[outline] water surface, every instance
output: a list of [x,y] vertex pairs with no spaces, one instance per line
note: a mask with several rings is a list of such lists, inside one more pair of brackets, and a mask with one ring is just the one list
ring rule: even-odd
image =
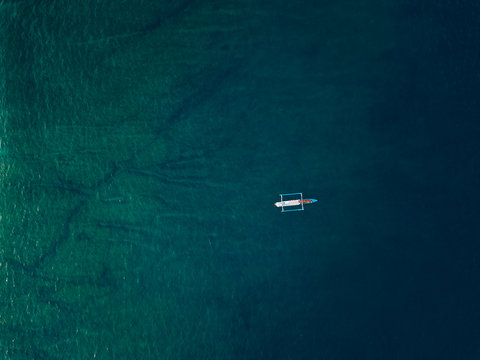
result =
[[[479,313],[478,209],[479,191],[478,120],[480,9],[474,2],[430,1],[367,2],[177,1],[45,1],[29,2],[1,0],[0,216],[1,327],[0,346],[3,359],[308,359],[478,359]],[[300,213],[282,214],[273,206],[280,192],[297,192],[320,200]]]

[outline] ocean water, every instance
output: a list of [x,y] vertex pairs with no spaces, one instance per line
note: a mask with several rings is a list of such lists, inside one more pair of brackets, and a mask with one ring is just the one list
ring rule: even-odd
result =
[[[473,1],[272,1],[266,0],[198,1],[0,0],[0,282],[0,353],[2,359],[380,359],[478,359],[480,355],[480,264],[479,237],[480,163],[479,142],[480,46],[480,5]],[[302,212],[282,214],[273,205],[284,192],[300,192],[319,201]]]

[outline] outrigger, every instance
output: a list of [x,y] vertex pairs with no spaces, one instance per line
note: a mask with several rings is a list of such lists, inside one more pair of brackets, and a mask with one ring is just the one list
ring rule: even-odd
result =
[[[315,199],[304,199],[302,193],[289,193],[287,194],[280,194],[281,201],[274,204],[277,207],[281,208],[282,212],[303,211],[304,209],[304,204],[312,204],[318,201]],[[300,195],[300,198],[289,200],[284,200],[284,196],[293,196],[296,195]],[[288,207],[293,207],[295,206],[298,208],[284,210],[286,209],[283,208]]]

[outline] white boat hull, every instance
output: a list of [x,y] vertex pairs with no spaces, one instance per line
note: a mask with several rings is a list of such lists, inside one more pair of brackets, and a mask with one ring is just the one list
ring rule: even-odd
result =
[[301,204],[300,200],[296,199],[298,200],[292,200],[276,202],[274,205],[277,207],[281,207],[296,206],[301,205]]

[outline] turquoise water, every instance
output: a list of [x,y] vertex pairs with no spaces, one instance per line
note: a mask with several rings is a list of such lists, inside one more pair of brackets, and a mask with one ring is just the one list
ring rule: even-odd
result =
[[[364,2],[341,0],[335,2],[241,1],[69,1],[4,1],[0,1],[1,26],[0,139],[0,280],[0,351],[3,359],[474,359],[480,355],[478,211],[479,187],[478,122],[480,7],[473,2],[435,1]],[[299,192],[320,201],[300,213],[281,214],[273,205],[281,192]]]

